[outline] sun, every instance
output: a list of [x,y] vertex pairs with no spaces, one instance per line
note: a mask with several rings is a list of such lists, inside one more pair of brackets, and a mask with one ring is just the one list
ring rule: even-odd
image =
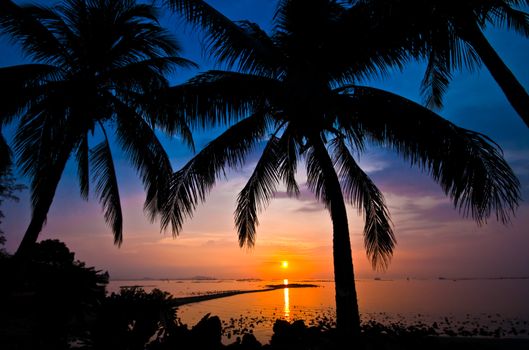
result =
[[288,261],[282,261],[281,263],[281,267],[285,269],[288,268],[289,264]]

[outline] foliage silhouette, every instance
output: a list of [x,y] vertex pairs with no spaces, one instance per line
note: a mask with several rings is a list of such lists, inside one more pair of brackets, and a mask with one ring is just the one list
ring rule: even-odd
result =
[[529,96],[524,88],[487,40],[483,32],[489,26],[503,27],[512,30],[525,37],[529,37],[529,15],[518,8],[529,5],[529,1],[523,0],[374,0],[359,0],[357,6],[366,6],[366,12],[380,25],[380,30],[393,40],[393,45],[402,45],[413,56],[426,59],[428,63],[421,90],[429,107],[441,107],[443,95],[451,80],[453,71],[465,68],[472,70],[483,62],[514,109],[529,128]]
[[0,294],[1,305],[3,316],[0,321],[0,344],[2,348],[33,349],[68,349],[70,341],[84,338],[89,324],[94,318],[105,295],[105,286],[108,282],[108,274],[96,270],[75,259],[74,255],[63,243],[56,240],[45,240],[32,246],[31,259],[21,260],[12,258],[0,259],[0,272],[5,282]]
[[[138,4],[132,0],[117,1],[105,0],[67,0],[53,8],[30,6],[19,7],[10,1],[0,2],[0,31],[18,44],[34,63],[0,69],[0,126],[18,120],[14,149],[22,173],[31,178],[32,218],[16,256],[27,255],[43,227],[57,187],[68,160],[73,154],[78,168],[81,197],[88,199],[91,175],[107,222],[111,227],[116,245],[122,242],[122,216],[117,177],[110,144],[112,140],[109,131],[113,130],[118,143],[141,178],[147,193],[145,207],[152,206],[172,171],[169,159],[153,129],[157,125],[170,134],[180,133],[188,144],[192,145],[191,135],[183,118],[173,112],[163,110],[151,93],[168,86],[166,75],[178,67],[189,67],[195,64],[178,56],[179,47],[174,38],[158,24],[156,10],[152,5]],[[172,121],[171,127],[163,121],[170,117]],[[92,147],[91,141],[100,142]]]
[[305,159],[308,186],[329,211],[333,225],[333,252],[336,293],[337,327],[342,335],[358,334],[360,327],[345,201],[357,207],[365,219],[364,235],[366,251],[375,268],[387,268],[396,240],[382,193],[358,165],[352,151],[361,153],[369,142],[392,149],[413,165],[432,176],[461,212],[482,224],[492,214],[505,223],[518,205],[519,183],[494,143],[484,135],[460,128],[422,106],[391,93],[357,84],[358,80],[386,72],[388,68],[404,64],[410,53],[385,42],[375,25],[372,33],[364,9],[329,0],[306,1],[296,0],[280,0],[274,20],[274,29],[270,36],[253,23],[231,21],[202,0],[169,0],[169,5],[195,25],[204,29],[207,36],[206,44],[214,58],[237,71],[211,71],[200,74],[185,84],[170,88],[165,102],[194,119],[193,125],[202,127],[229,125],[228,129],[204,148],[180,170],[174,173],[166,203],[156,207],[163,228],[171,227],[174,234],[179,233],[186,218],[192,214],[227,168],[242,167],[248,154],[265,142],[264,149],[247,184],[238,195],[235,219],[240,246],[254,246],[259,213],[275,195],[278,183],[283,182],[289,195],[297,197],[299,190],[295,175],[299,161]]
[[168,336],[168,332],[176,326],[176,313],[172,303],[172,298],[169,293],[155,289],[149,293],[140,288],[123,288],[118,294],[113,293],[104,300],[95,322],[91,331],[92,346],[97,349],[144,349],[149,340],[154,336],[158,339],[162,339]]
[[[17,201],[20,199],[14,194],[27,188],[24,185],[16,183],[16,180],[13,175],[11,165],[6,165],[6,168],[2,171],[0,171],[0,225],[2,222],[3,217],[4,219],[4,214],[1,208],[2,205],[5,200]],[[0,229],[0,246],[4,245],[6,240],[4,236],[4,232]],[[3,248],[0,248],[0,256],[4,256],[7,254]]]

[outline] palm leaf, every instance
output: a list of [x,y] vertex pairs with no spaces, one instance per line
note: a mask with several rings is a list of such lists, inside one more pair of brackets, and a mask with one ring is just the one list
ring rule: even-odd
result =
[[77,149],[76,158],[77,162],[78,176],[80,188],[80,193],[82,198],[88,201],[89,193],[89,155],[88,136],[85,134],[81,139]]
[[192,216],[195,209],[199,202],[204,202],[207,194],[216,182],[217,178],[223,175],[225,167],[236,167],[242,165],[246,155],[254,148],[259,139],[263,136],[268,124],[266,116],[262,114],[255,114],[232,126],[211,142],[194,157],[181,169],[173,174],[166,203],[161,210],[161,225],[164,230],[171,224],[173,234],[177,235],[181,231],[184,219]]
[[307,173],[307,184],[309,189],[315,194],[316,198],[324,204],[326,208],[330,208],[331,199],[331,195],[327,192],[325,180],[325,170],[322,165],[320,157],[314,148],[315,147],[309,147],[305,152],[306,163]]
[[117,111],[117,119],[116,132],[122,148],[138,172],[141,178],[146,191],[146,200],[144,206],[145,211],[151,213],[151,220],[153,220],[156,212],[168,189],[170,177],[173,172],[169,157],[153,130],[136,112],[124,104],[118,103],[116,107]]
[[[67,128],[67,121],[62,119],[60,115],[64,112],[63,107],[56,98],[57,96],[50,95],[47,99],[40,101],[32,106],[21,119],[15,134],[14,143],[14,149],[18,164],[23,175],[33,178],[39,173],[39,167],[54,163],[55,161],[53,152],[59,152],[59,154],[68,149],[69,143],[66,145],[66,137],[74,136],[58,131],[63,127]],[[65,143],[64,147],[60,144]]]
[[299,196],[300,190],[295,178],[295,176],[297,169],[297,158],[299,151],[300,153],[299,147],[294,137],[294,134],[291,126],[289,125],[284,132],[280,139],[278,147],[279,147],[279,157],[280,157],[277,171],[279,178],[283,179],[286,186],[287,194],[290,196]]
[[277,68],[282,56],[268,36],[254,23],[246,21],[237,23],[230,20],[203,0],[164,0],[176,12],[182,14],[187,21],[196,26],[200,27],[206,31],[207,39],[207,47],[218,61],[227,63],[229,68],[238,63],[240,69],[272,76]]
[[[491,11],[487,12],[485,16],[487,22],[512,30],[525,37],[529,37],[529,16],[526,12],[513,8],[509,2],[511,1],[497,1]],[[524,4],[512,4],[516,6]]]
[[[304,1],[281,1],[276,16],[276,33],[273,38],[280,46],[290,60],[294,59],[301,64],[310,56],[312,62],[318,62],[318,69],[324,72],[334,86],[356,82],[361,79],[367,79],[375,77],[386,76],[392,67],[401,68],[410,60],[410,52],[403,47],[402,42],[395,39],[395,31],[386,31],[382,26],[374,25],[380,22],[380,18],[374,18],[370,7],[358,2],[353,6],[346,7],[341,1],[313,1],[309,7]],[[295,39],[298,45],[289,45]]]
[[[50,205],[66,163],[75,145],[75,126],[69,125],[62,125],[56,122],[57,116],[52,109],[48,109],[46,104],[34,108],[27,113],[22,120],[15,134],[14,143],[14,150],[19,168],[22,174],[28,176],[31,180],[31,201],[33,210],[39,210],[44,206]],[[71,132],[63,133],[57,131],[62,127]],[[56,106],[60,112],[60,107]]]
[[424,77],[421,83],[421,94],[423,98],[425,106],[431,109],[439,109],[443,107],[443,97],[448,87],[452,77],[450,71],[450,65],[445,62],[443,63],[443,57],[440,57],[431,51]]
[[137,85],[140,89],[131,89],[134,91],[147,91],[154,89],[166,88],[167,80],[164,76],[174,71],[177,67],[182,68],[195,68],[198,66],[193,62],[181,57],[157,57],[128,64],[122,67],[110,70],[101,75],[101,79],[107,79],[113,82],[115,86],[131,88]]
[[11,150],[0,128],[0,174],[4,174],[9,168],[12,164],[12,159]]
[[27,64],[0,68],[0,124],[3,125],[10,123],[16,116],[21,114],[35,102],[42,97],[46,88],[46,82],[58,80],[61,75],[60,70],[53,66],[42,64]]
[[91,151],[90,156],[90,160],[93,170],[93,180],[95,183],[95,189],[99,197],[100,202],[103,208],[105,221],[109,224],[112,229],[114,237],[114,244],[121,246],[123,239],[123,219],[118,184],[112,156],[108,139],[105,134],[105,140],[94,147]]
[[0,5],[0,32],[7,34],[15,41],[21,45],[21,47],[26,54],[40,61],[59,64],[57,65],[65,64],[68,60],[67,52],[51,31],[39,20],[38,16],[41,12],[41,8],[34,6],[19,6],[8,0],[3,0]]
[[250,178],[245,186],[239,194],[237,200],[237,207],[235,211],[235,223],[238,231],[239,243],[241,247],[245,246],[252,247],[255,243],[256,228],[259,224],[257,213],[265,208],[273,197],[279,180],[279,175],[277,172],[280,162],[280,158],[279,139],[273,135],[268,142]]
[[210,71],[198,75],[187,83],[170,88],[164,97],[165,103],[176,111],[183,113],[190,121],[192,127],[212,127],[220,125],[226,125],[237,121],[256,110],[268,105],[269,100],[279,97],[282,91],[281,85],[278,81],[261,76],[221,71]]
[[472,72],[481,65],[481,59],[473,47],[466,41],[461,39],[457,32],[454,32],[451,26],[445,23],[441,23],[434,27],[434,29],[424,29],[419,38],[415,43],[420,47],[421,56],[427,60],[427,66],[425,74],[421,84],[421,93],[427,107],[439,109],[443,107],[443,98],[452,78],[452,72],[464,69],[466,69]]
[[470,216],[479,223],[483,223],[493,212],[500,222],[508,222],[517,207],[520,197],[519,182],[511,169],[502,156],[501,151],[490,139],[481,134],[460,128],[420,105],[394,94],[373,88],[357,87],[351,97],[351,109],[356,111],[359,122],[374,141],[394,149],[403,157],[429,174],[440,184],[443,190],[451,199],[464,216]]
[[373,269],[386,269],[389,265],[396,242],[391,223],[388,210],[385,203],[383,195],[369,177],[358,165],[350,153],[348,148],[342,138],[337,138],[332,142],[335,166],[342,181],[343,193],[350,203],[358,208],[359,212],[363,212],[365,220],[364,233],[364,243],[367,254],[372,263]]

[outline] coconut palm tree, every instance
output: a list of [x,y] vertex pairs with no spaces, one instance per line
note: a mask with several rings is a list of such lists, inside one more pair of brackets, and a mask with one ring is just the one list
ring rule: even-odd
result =
[[418,57],[427,59],[427,67],[422,88],[428,107],[441,107],[443,94],[449,85],[453,71],[465,68],[472,69],[483,62],[515,110],[529,128],[529,95],[489,42],[483,32],[490,25],[498,27],[506,27],[525,37],[529,37],[529,15],[518,8],[529,5],[529,1],[511,0],[360,0],[357,5],[370,7],[370,15],[384,30],[395,39],[395,43],[401,42]]
[[194,126],[205,127],[224,125],[229,127],[199,152],[181,169],[174,173],[165,202],[155,206],[163,228],[170,227],[175,234],[181,232],[184,220],[190,217],[227,168],[242,166],[248,154],[260,148],[262,153],[247,183],[238,195],[235,220],[240,246],[254,246],[259,213],[274,196],[280,183],[284,184],[289,195],[298,196],[299,188],[295,175],[301,160],[305,160],[308,186],[329,211],[333,227],[333,253],[336,296],[337,327],[341,334],[359,333],[360,322],[356,294],[346,206],[346,201],[356,207],[365,217],[364,237],[367,254],[375,268],[385,268],[389,264],[395,244],[393,229],[383,195],[359,165],[353,155],[362,152],[371,143],[392,149],[413,165],[432,176],[463,214],[481,223],[494,213],[500,221],[508,221],[519,200],[519,184],[497,146],[484,135],[458,127],[428,109],[397,95],[358,84],[359,79],[375,75],[389,67],[406,63],[407,52],[383,46],[384,35],[369,32],[368,18],[351,7],[332,0],[284,0],[279,2],[271,36],[251,22],[232,22],[202,0],[170,0],[171,7],[207,32],[207,45],[213,56],[235,70],[215,70],[200,74],[185,84],[172,87],[161,99],[193,120]]
[[190,133],[183,119],[159,108],[154,97],[145,94],[169,86],[165,75],[178,67],[191,66],[191,62],[178,56],[179,47],[174,38],[158,24],[155,8],[149,5],[138,5],[132,0],[117,1],[107,0],[68,0],[53,8],[30,6],[20,7],[7,0],[0,4],[0,31],[21,47],[33,63],[0,68],[0,125],[16,121],[18,125],[14,139],[14,150],[22,173],[31,179],[32,218],[16,254],[24,257],[36,241],[45,222],[57,187],[68,160],[73,157],[77,165],[81,197],[88,199],[91,175],[107,222],[111,227],[116,245],[122,243],[122,215],[118,185],[111,147],[112,131],[122,150],[141,177],[147,193],[146,207],[154,202],[172,169],[169,159],[153,129],[155,125],[162,125],[164,119],[171,117],[172,126],[164,129],[170,133],[179,132],[191,143]]

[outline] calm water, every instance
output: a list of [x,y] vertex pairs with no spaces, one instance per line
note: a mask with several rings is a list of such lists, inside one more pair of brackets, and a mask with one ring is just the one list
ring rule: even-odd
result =
[[[478,327],[486,327],[490,330],[501,329],[503,336],[516,336],[529,337],[529,279],[499,279],[490,280],[360,280],[356,282],[361,316],[363,322],[373,320],[387,324],[400,323],[405,325],[438,323],[440,329],[465,330],[470,331]],[[238,335],[241,330],[250,331],[262,342],[267,342],[271,336],[273,322],[279,318],[290,321],[302,319],[308,324],[331,321],[335,318],[334,303],[334,283],[330,281],[290,281],[290,283],[309,283],[318,284],[318,288],[298,288],[282,289],[266,292],[245,294],[181,306],[176,313],[182,322],[191,326],[195,324],[205,315],[209,313],[219,316],[223,322],[225,333],[224,340],[228,342]],[[186,280],[137,280],[135,281],[111,281],[108,288],[110,292],[118,291],[121,286],[140,285],[147,291],[157,288],[169,292],[176,297],[180,297],[234,290],[245,290],[262,289],[268,284],[278,284],[284,281]]]

